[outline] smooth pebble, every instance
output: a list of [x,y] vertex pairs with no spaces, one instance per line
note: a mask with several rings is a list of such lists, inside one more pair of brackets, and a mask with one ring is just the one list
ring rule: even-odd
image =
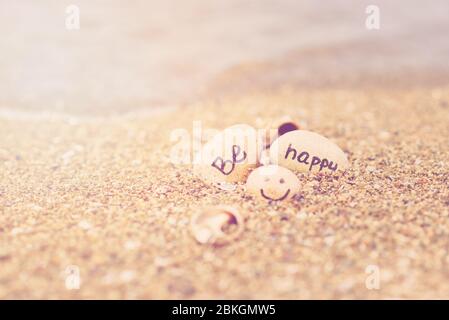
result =
[[203,148],[199,158],[195,159],[194,169],[205,181],[215,183],[227,182],[226,183],[244,182],[248,176],[251,169],[257,166],[258,160],[258,145],[257,131],[251,126],[244,124],[238,124],[230,127],[213,137]]
[[209,244],[222,245],[236,239],[241,233],[244,227],[243,220],[238,211],[238,210],[230,206],[216,206],[214,207],[208,207],[203,209],[194,215],[191,221],[191,231],[198,243],[205,244]]
[[348,159],[343,151],[334,143],[328,139],[314,132],[303,130],[296,130],[286,133],[275,140],[270,148],[270,158],[271,162],[298,172],[332,172],[346,169],[349,165]]
[[252,171],[247,181],[246,186],[247,191],[258,198],[270,201],[279,201],[291,199],[299,190],[300,186],[300,182],[297,176],[293,172],[286,168],[275,165],[268,165],[266,166],[262,166]]

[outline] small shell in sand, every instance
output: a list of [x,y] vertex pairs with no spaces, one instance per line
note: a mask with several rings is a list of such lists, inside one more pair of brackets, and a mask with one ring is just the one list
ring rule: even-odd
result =
[[194,215],[191,221],[191,231],[195,239],[202,244],[207,244],[222,245],[234,240],[242,233],[244,227],[242,218],[237,209],[229,206],[216,206],[212,207],[208,207],[203,209]]
[[269,147],[277,138],[291,131],[298,130],[300,126],[297,121],[293,119],[289,116],[282,116],[269,121],[264,121],[260,119],[257,122],[257,128],[266,130],[265,137],[264,135],[265,141],[265,147]]

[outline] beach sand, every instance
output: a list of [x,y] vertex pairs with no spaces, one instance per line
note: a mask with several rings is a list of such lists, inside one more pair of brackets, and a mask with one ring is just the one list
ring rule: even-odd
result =
[[[409,10],[401,22],[422,22],[423,28],[410,29],[410,23],[394,29],[390,13],[386,12],[385,29],[393,31],[359,38],[360,29],[343,39],[338,37],[362,21],[336,5],[327,16],[323,8],[296,7],[295,1],[278,12],[276,2],[265,1],[259,12],[233,1],[214,9],[193,6],[194,15],[179,20],[196,27],[181,29],[181,39],[196,38],[196,47],[181,46],[180,52],[191,53],[183,58],[163,52],[155,70],[141,63],[156,43],[144,42],[152,37],[168,38],[172,31],[163,30],[168,22],[155,21],[156,28],[139,29],[148,22],[142,16],[129,20],[123,33],[119,24],[103,31],[106,18],[121,12],[117,2],[105,9],[92,5],[82,28],[94,31],[84,37],[73,35],[61,45],[65,31],[50,32],[53,23],[32,10],[45,33],[33,44],[38,29],[22,44],[11,34],[4,39],[0,78],[6,89],[0,97],[0,299],[142,298],[147,299],[284,299],[449,298],[449,71],[447,34],[447,19],[436,12],[447,12],[435,5],[425,20]],[[231,192],[208,185],[195,176],[190,165],[174,165],[170,161],[172,131],[181,128],[192,132],[193,121],[201,121],[203,128],[223,129],[238,122],[253,125],[287,115],[298,120],[301,128],[320,133],[338,144],[347,153],[351,169],[334,175],[298,175],[301,182],[299,197],[292,201],[273,204],[257,201],[246,194],[243,185]],[[197,244],[188,227],[193,214],[210,205],[229,205],[238,209],[245,220],[242,236],[223,246]],[[313,30],[307,39],[323,40],[290,44],[298,34],[284,35],[290,26],[278,25],[290,8],[300,8]],[[260,37],[233,56],[233,49],[245,43],[246,34],[239,38],[239,28],[267,23],[269,27],[254,28]],[[323,35],[335,17],[345,19],[332,42]],[[276,31],[283,35],[279,51],[262,51],[277,39]],[[201,23],[222,31],[214,41]],[[380,272],[379,288],[371,288],[373,270]],[[73,289],[71,270],[79,274],[79,289]],[[5,15],[0,23],[3,31],[14,22]],[[18,53],[22,48],[33,49],[24,61]],[[25,22],[17,32],[28,35],[28,26]],[[53,14],[58,2],[46,1]],[[228,30],[227,16],[237,29]],[[305,32],[300,22],[294,32]],[[243,19],[233,14],[236,5]],[[179,75],[179,83],[168,85]],[[93,16],[104,17],[101,24]],[[219,58],[221,51],[229,60]],[[218,18],[209,12],[221,13]],[[287,21],[296,21],[294,14]]]
[[[447,298],[449,294],[449,240],[448,143],[449,87],[429,90],[394,90],[368,91],[322,90],[302,92],[285,88],[277,93],[259,94],[215,102],[207,101],[171,114],[135,119],[111,119],[106,121],[73,123],[68,121],[0,120],[1,152],[1,248],[0,298],[326,298]],[[206,127],[223,128],[237,122],[254,124],[255,119],[270,119],[284,113],[300,119],[302,127],[321,133],[339,144],[349,156],[351,170],[335,176],[301,175],[301,198],[274,206],[253,200],[245,194],[243,187],[228,192],[206,185],[192,174],[191,167],[170,164],[170,131],[176,128],[190,129],[193,120],[201,120]],[[196,243],[188,229],[189,219],[205,205],[227,204],[238,208],[245,219],[245,230],[239,239],[220,248]],[[81,281],[80,290],[66,290],[65,271],[70,264],[79,267]],[[368,290],[365,284],[368,274],[364,272],[369,265],[379,266],[381,278],[379,290]]]

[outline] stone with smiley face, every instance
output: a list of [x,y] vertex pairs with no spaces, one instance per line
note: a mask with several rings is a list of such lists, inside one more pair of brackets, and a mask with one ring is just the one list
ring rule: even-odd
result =
[[248,192],[261,199],[272,201],[279,201],[291,199],[299,190],[300,184],[298,177],[293,172],[286,168],[275,165],[269,165],[265,166],[262,166],[252,171],[248,178],[246,185]]

